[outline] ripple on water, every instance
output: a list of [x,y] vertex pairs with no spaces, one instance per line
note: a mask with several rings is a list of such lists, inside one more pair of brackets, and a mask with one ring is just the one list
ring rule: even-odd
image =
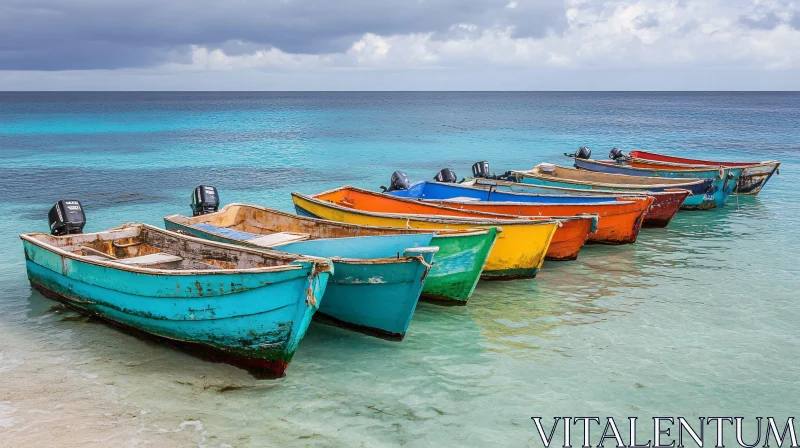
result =
[[[799,201],[793,187],[800,183],[795,124],[800,120],[797,95],[679,94],[276,94],[151,94],[132,99],[126,94],[90,94],[0,102],[0,116],[14,115],[13,121],[0,120],[0,177],[6,190],[0,199],[7,216],[0,224],[0,280],[0,380],[0,439],[31,447],[53,439],[61,446],[110,445],[197,446],[522,446],[539,443],[529,416],[586,415],[725,415],[791,414],[800,395],[793,363],[799,350],[795,285],[800,284]],[[445,166],[467,174],[472,161],[489,159],[496,172],[549,160],[580,145],[658,148],[689,156],[782,159],[782,171],[757,198],[740,196],[717,211],[679,213],[667,229],[643,229],[635,245],[585,247],[575,262],[546,262],[535,280],[480,283],[467,307],[441,307],[421,302],[403,343],[388,342],[313,322],[285,379],[259,382],[235,367],[208,363],[154,341],[138,339],[47,300],[28,286],[18,233],[46,229],[45,213],[55,200],[74,194],[86,204],[91,231],[135,220],[158,224],[166,214],[186,211],[188,191],[201,181],[217,184],[224,201],[249,201],[291,210],[289,191],[315,192],[349,182],[372,190],[385,182],[393,169],[404,169],[412,179],[426,179]],[[124,115],[131,123],[128,129],[116,122]]]

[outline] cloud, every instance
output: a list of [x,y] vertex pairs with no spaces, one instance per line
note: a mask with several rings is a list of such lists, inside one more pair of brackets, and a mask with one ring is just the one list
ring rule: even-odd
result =
[[[800,5],[782,0],[452,0],[385,1],[345,0],[337,2],[286,0],[256,3],[235,0],[221,4],[209,0],[164,2],[153,0],[123,0],[115,3],[98,0],[78,0],[57,3],[53,0],[6,0],[0,7],[0,70],[15,70],[88,72],[97,69],[134,76],[175,76],[196,79],[208,73],[242,73],[246,80],[271,75],[304,79],[311,85],[346,86],[358,71],[381,72],[384,80],[395,79],[386,74],[398,72],[398,79],[445,79],[452,76],[527,79],[534,89],[537,81],[553,74],[553,79],[595,79],[590,73],[645,72],[691,74],[744,72],[749,73],[800,70]],[[575,78],[562,75],[576,70]],[[785,76],[797,79],[796,72]]]
[[530,35],[541,35],[564,26],[562,0],[532,0],[509,14],[506,0],[431,0],[411,2],[404,0],[342,0],[336,1],[306,0],[258,1],[233,0],[225,2],[213,0],[120,0],[112,2],[104,0],[4,0],[0,5],[0,70],[108,69],[152,66],[176,60],[179,54],[189,54],[193,45],[230,52],[223,46],[232,41],[254,43],[264,47],[276,47],[287,53],[318,54],[347,52],[355,41],[369,32],[378,36],[443,32],[456,23],[472,23],[482,27],[515,25]]

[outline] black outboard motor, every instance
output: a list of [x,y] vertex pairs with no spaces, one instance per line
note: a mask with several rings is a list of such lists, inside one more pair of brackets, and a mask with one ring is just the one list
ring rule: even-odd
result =
[[472,167],[473,177],[476,178],[487,178],[487,179],[491,177],[489,164],[488,161],[480,161],[475,163]]
[[81,234],[86,222],[85,215],[81,203],[76,200],[61,200],[52,207],[48,214],[48,220],[51,234],[57,236],[72,234]]
[[218,193],[216,188],[212,186],[207,186],[201,185],[194,190],[191,197],[191,207],[193,212],[193,216],[197,216],[218,211],[220,202]]
[[591,151],[588,147],[584,146],[582,146],[578,148],[578,149],[573,155],[573,157],[583,159],[590,159],[591,157]]
[[381,186],[381,188],[384,192],[388,192],[400,190],[408,190],[410,187],[410,183],[405,173],[399,170],[397,170],[392,174],[390,182],[390,187],[388,188]]
[[623,151],[616,147],[615,147],[610,151],[609,156],[609,158],[616,161],[616,160],[623,159],[628,157],[628,155],[623,152]]
[[457,183],[457,177],[454,171],[449,168],[444,168],[434,177],[434,181],[444,183]]

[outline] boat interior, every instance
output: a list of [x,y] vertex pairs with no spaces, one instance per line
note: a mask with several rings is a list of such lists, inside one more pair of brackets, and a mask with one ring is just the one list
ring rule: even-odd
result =
[[[229,204],[218,212],[192,217],[177,215],[168,216],[164,219],[183,226],[188,226],[259,246],[268,247],[291,242],[324,238],[343,238],[365,236],[380,236],[398,234],[430,233],[430,231],[414,229],[396,229],[355,225],[298,216],[263,207],[244,204]],[[443,230],[438,233],[455,235],[464,232]],[[474,229],[475,232],[486,233],[484,229]]]
[[249,269],[286,265],[299,258],[280,253],[266,254],[190,238],[172,232],[141,224],[127,224],[122,227],[102,232],[57,236],[40,233],[26,235],[30,238],[89,260],[111,262],[126,266],[173,270]]
[[648,186],[659,185],[663,186],[682,185],[697,183],[703,183],[702,179],[665,178],[657,177],[652,178],[648,177],[629,176],[620,174],[612,174],[595,172],[559,166],[551,165],[544,169],[540,166],[536,166],[532,171],[521,171],[513,172],[523,175],[534,175],[546,179],[552,179],[557,181],[566,180],[591,183],[599,183],[619,185],[644,185]]

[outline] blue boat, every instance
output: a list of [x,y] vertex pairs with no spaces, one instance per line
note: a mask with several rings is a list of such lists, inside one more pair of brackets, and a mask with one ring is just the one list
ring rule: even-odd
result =
[[82,312],[93,315],[120,326],[163,339],[217,361],[228,362],[263,377],[282,377],[325,292],[333,267],[329,260],[292,255],[273,251],[261,251],[189,237],[144,224],[128,224],[104,232],[58,236],[37,233],[21,234],[30,284],[45,295]]
[[482,189],[476,188],[461,184],[421,181],[411,185],[408,189],[388,191],[385,194],[406,198],[429,200],[463,201],[517,202],[543,204],[600,204],[617,203],[616,198],[599,196],[572,196],[553,194],[525,194]]
[[692,194],[683,201],[682,209],[709,209],[717,207],[717,190],[715,186],[718,178],[711,179],[677,178],[662,178],[635,176],[620,174],[611,174],[571,168],[550,164],[541,163],[529,171],[510,171],[510,179],[517,183],[540,186],[598,191],[633,192],[641,193],[656,192],[663,192],[676,189],[686,189]]
[[623,162],[616,162],[612,161],[606,162],[574,157],[574,163],[576,168],[600,173],[617,174],[640,177],[682,179],[712,179],[713,188],[705,194],[713,197],[717,207],[724,205],[727,198],[736,188],[744,168],[730,168],[722,167],[718,168],[676,169],[637,168],[627,165]]
[[393,340],[402,340],[407,330],[438,248],[429,246],[434,233],[419,233],[352,237],[352,229],[339,226],[324,226],[311,219],[289,215],[275,210],[243,204],[229,204],[219,211],[192,217],[173,215],[164,218],[166,229],[211,240],[248,246],[254,248],[269,248],[284,252],[332,259],[335,268],[317,315],[325,323],[331,323],[371,335]]

